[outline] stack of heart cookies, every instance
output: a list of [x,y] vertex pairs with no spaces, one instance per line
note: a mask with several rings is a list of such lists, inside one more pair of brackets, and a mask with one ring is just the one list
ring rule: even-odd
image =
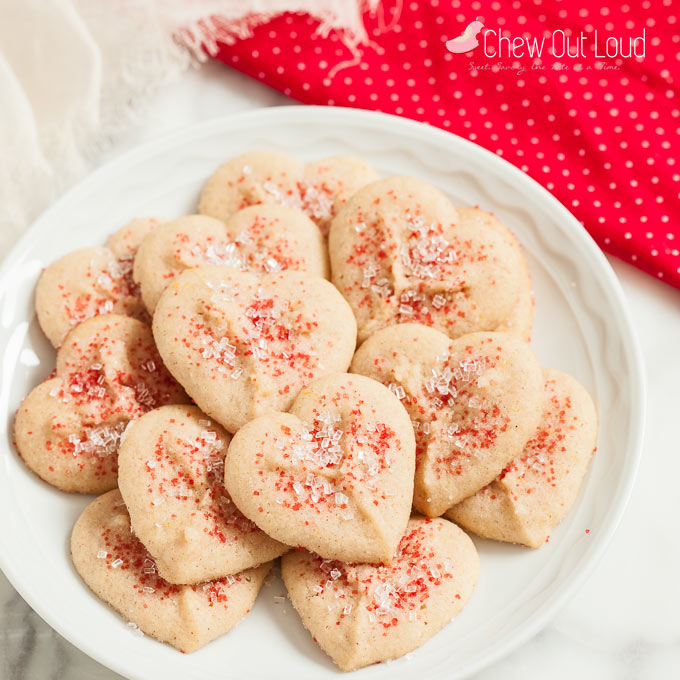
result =
[[403,656],[423,643],[464,610],[477,582],[480,558],[468,533],[538,549],[574,504],[597,439],[597,417],[591,397],[573,377],[541,367],[529,343],[534,310],[529,271],[516,237],[501,221],[477,208],[457,208],[436,188],[408,176],[383,179],[358,158],[336,157],[306,164],[281,153],[247,152],[223,164],[206,183],[196,214],[171,220],[136,219],[111,237],[105,247],[73,251],[44,270],[36,290],[36,310],[41,327],[57,350],[56,371],[25,398],[15,418],[15,441],[27,466],[48,483],[68,492],[102,494],[83,511],[72,532],[71,558],[87,586],[141,631],[189,653],[225,633],[248,613],[277,558],[290,600],[315,641],[344,671]]

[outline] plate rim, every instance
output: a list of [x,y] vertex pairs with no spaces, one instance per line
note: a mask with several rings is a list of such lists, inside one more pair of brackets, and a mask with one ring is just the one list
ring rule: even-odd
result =
[[[537,634],[555,615],[581,586],[602,558],[620,524],[634,487],[642,455],[646,418],[646,378],[641,348],[627,301],[620,283],[604,254],[582,225],[560,201],[534,179],[509,162],[481,146],[454,133],[413,120],[382,112],[344,107],[288,105],[261,107],[216,117],[177,128],[123,152],[86,175],[55,201],[32,223],[0,262],[0,282],[12,271],[14,264],[28,248],[43,224],[51,222],[51,216],[99,181],[99,176],[113,173],[196,137],[219,133],[242,120],[262,119],[265,125],[303,117],[327,117],[318,124],[327,125],[334,117],[349,125],[380,120],[386,131],[397,130],[413,138],[422,135],[449,141],[453,138],[464,149],[469,148],[481,159],[493,165],[512,184],[519,182],[545,205],[546,209],[557,214],[597,267],[597,275],[606,285],[613,297],[618,315],[618,324],[629,332],[622,343],[628,363],[628,378],[635,390],[630,396],[633,416],[629,424],[629,436],[622,478],[610,507],[608,523],[598,535],[598,541],[587,557],[578,564],[569,577],[546,602],[486,658],[470,664],[464,670],[465,678],[498,661]],[[12,586],[29,605],[51,628],[92,659],[124,677],[143,680],[142,676],[130,672],[116,656],[102,652],[100,647],[88,642],[87,637],[61,628],[58,615],[35,600],[27,584],[22,581],[20,571],[5,554],[5,550],[0,550],[0,568]]]

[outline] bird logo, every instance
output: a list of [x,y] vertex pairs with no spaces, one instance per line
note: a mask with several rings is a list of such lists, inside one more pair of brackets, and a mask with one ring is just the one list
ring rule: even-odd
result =
[[446,42],[446,47],[449,52],[460,54],[466,53],[472,50],[478,46],[479,42],[476,37],[480,32],[484,26],[482,17],[478,17],[467,26],[461,35]]

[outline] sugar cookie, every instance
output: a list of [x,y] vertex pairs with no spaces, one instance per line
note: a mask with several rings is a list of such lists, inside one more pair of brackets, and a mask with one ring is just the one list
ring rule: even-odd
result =
[[518,333],[526,342],[530,340],[534,311],[534,303],[532,289],[532,283],[528,265],[523,255],[520,242],[511,230],[495,216],[478,208],[458,207],[457,210],[461,224],[471,228],[478,227],[491,228],[504,237],[509,246],[516,251],[518,260],[521,267],[519,296],[509,316],[498,326],[493,330]]
[[206,266],[186,271],[178,277],[161,296],[154,315],[153,329],[158,349],[168,368],[204,412],[232,433],[253,418],[268,412],[286,410],[304,386],[327,373],[347,370],[356,344],[356,323],[349,306],[330,282],[303,272],[286,271],[258,276],[226,267]]
[[153,556],[160,576],[171,583],[191,584],[223,577],[272,560],[287,551],[288,547],[270,538],[242,515],[231,500],[224,486],[224,459],[230,436],[218,425],[207,419],[197,407],[176,405],[155,409],[130,424],[119,450],[119,487],[129,512],[134,532]]
[[131,530],[129,516],[118,490],[113,490],[96,499],[85,509],[75,524],[71,538],[71,555],[75,568],[91,590],[125,618],[132,631],[140,631],[160,641],[168,643],[183,652],[193,652],[227,632],[248,613],[272,564],[270,563],[221,579],[191,586],[170,584],[159,576],[153,560]]
[[402,323],[419,323],[433,327],[454,338],[470,332],[494,330],[509,318],[519,298],[522,269],[520,251],[495,229],[461,219],[452,204],[440,191],[424,182],[408,177],[394,177],[369,184],[355,194],[332,221],[329,235],[332,281],[349,302],[357,318],[360,343],[380,328]]
[[24,400],[18,410],[15,425],[15,438],[18,450],[28,467],[50,484],[68,492],[99,493],[117,487],[117,452],[121,437],[129,421],[160,405],[187,401],[187,396],[164,367],[156,350],[150,328],[134,318],[118,315],[100,315],[83,322],[69,333],[57,354],[56,375],[35,388]]
[[439,331],[417,324],[403,324],[382,330],[371,337],[357,350],[350,371],[371,377],[389,386],[401,400],[411,416],[416,436],[416,465],[414,506],[428,516],[437,516],[492,481],[522,449],[537,427],[543,405],[543,380],[538,360],[530,347],[514,334],[500,333],[471,333],[452,341]]
[[380,383],[359,375],[333,374],[316,380],[301,391],[288,412],[266,415],[243,426],[234,436],[225,460],[225,484],[238,508],[268,534],[289,545],[302,546],[327,558],[349,561],[376,562],[391,560],[410,516],[415,460],[415,443],[409,415],[396,397]]
[[544,372],[545,386],[545,398],[543,414],[537,431],[519,456],[511,461],[496,479],[477,493],[451,508],[445,515],[480,536],[497,540],[518,543],[534,548],[544,545],[550,533],[564,518],[574,504],[595,446],[597,434],[597,415],[591,397],[577,381],[564,373],[547,368]]
[[282,205],[266,204],[248,207],[234,214],[224,223],[214,218],[202,215],[187,216],[164,224],[146,238],[139,249],[134,264],[134,280],[140,285],[142,298],[147,309],[152,313],[161,294],[173,279],[186,269],[206,265],[224,265],[255,272],[273,272],[290,269],[307,271],[316,276],[328,278],[328,268],[326,244],[316,225],[305,214]]
[[338,210],[361,186],[378,179],[377,173],[358,158],[342,156],[326,158],[306,165],[302,162],[285,154],[272,151],[256,151],[243,154],[231,159],[217,169],[204,187],[199,204],[199,212],[225,221],[235,212],[248,206],[264,203],[284,204],[305,213],[318,224],[324,234],[328,231],[327,225]]
[[154,218],[143,218],[132,221],[109,238],[106,247],[87,248],[71,252],[54,262],[43,271],[36,288],[36,311],[39,323],[44,333],[55,347],[59,347],[71,328],[87,319],[100,314],[114,313],[128,315],[148,323],[149,318],[140,298],[138,289],[132,278],[132,265],[135,251],[144,236],[161,222]]
[[282,560],[282,575],[291,600],[303,623],[319,645],[343,671],[351,671],[375,663],[398,658],[417,648],[448,624],[466,605],[476,584],[479,572],[479,559],[473,543],[465,533],[453,524],[443,519],[430,519],[414,516],[410,521],[391,564],[384,566],[345,563],[327,560],[303,550],[289,552]]

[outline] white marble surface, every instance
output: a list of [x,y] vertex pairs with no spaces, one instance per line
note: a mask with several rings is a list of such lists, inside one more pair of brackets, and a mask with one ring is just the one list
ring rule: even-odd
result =
[[[544,631],[507,658],[477,676],[476,680],[515,680],[531,678],[598,680],[663,680],[680,677],[680,587],[677,574],[680,561],[680,540],[676,522],[680,516],[680,439],[676,431],[680,412],[680,293],[611,258],[624,289],[639,331],[648,377],[649,412],[643,459],[634,493],[621,524],[605,556],[581,590]],[[181,81],[165,88],[158,96],[144,123],[114,144],[102,163],[139,143],[186,124],[237,111],[291,102],[287,98],[219,65],[210,64],[199,71],[192,71]],[[5,680],[113,680],[120,678],[70,645],[39,618],[0,574],[0,679]]]

